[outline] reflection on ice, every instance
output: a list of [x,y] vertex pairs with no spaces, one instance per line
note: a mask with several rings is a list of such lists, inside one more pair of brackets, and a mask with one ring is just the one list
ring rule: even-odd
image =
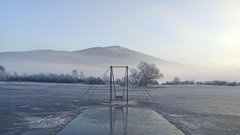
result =
[[66,126],[58,135],[77,135],[75,134],[84,135],[157,135],[162,134],[167,135],[165,134],[173,135],[171,134],[178,135],[182,135],[184,134],[174,126],[167,121],[156,112],[152,110],[140,108],[135,108],[131,107],[131,108],[124,106],[111,106],[107,107],[91,109],[87,110]]

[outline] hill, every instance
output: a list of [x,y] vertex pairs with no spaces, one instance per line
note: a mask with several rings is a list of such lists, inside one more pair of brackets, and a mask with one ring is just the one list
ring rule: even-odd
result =
[[0,65],[5,66],[7,70],[11,72],[16,71],[20,73],[70,73],[74,69],[81,71],[88,75],[98,75],[105,71],[110,65],[129,65],[130,67],[134,67],[141,61],[145,61],[154,63],[158,65],[162,71],[169,73],[169,69],[180,67],[180,64],[179,64],[158,58],[145,54],[119,46],[111,46],[107,47],[98,47],[90,48],[71,52],[69,51],[42,50],[25,51],[21,52],[0,52]]

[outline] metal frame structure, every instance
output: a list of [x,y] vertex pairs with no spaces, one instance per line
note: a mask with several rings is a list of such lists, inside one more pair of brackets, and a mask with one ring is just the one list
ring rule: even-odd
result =
[[[128,68],[129,70],[128,66],[110,66],[110,104],[113,100],[113,90],[114,92],[114,100],[117,100],[115,99],[120,97],[123,101],[124,97],[124,93],[126,87],[126,100],[128,105],[128,84],[129,80],[127,79],[129,79],[128,74]],[[122,68],[124,69],[125,67],[125,76],[124,87],[122,97],[118,96],[116,96],[115,82],[114,73],[113,69],[115,68]]]

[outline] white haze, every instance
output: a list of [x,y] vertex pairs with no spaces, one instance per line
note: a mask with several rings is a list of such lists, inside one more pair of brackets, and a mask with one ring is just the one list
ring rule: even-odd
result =
[[[4,52],[0,53],[0,65],[4,65],[8,72],[13,72],[15,71],[21,74],[24,73],[30,74],[43,73],[66,73],[71,74],[72,69],[77,69],[78,71],[82,71],[85,75],[90,76],[100,76],[103,72],[107,70],[110,65],[127,65],[131,68],[135,68],[137,64],[141,61],[145,61],[149,62],[154,63],[159,67],[164,75],[163,81],[167,81],[171,80],[176,76],[180,77],[183,80],[187,79],[190,80],[202,81],[211,80],[220,80],[235,81],[239,81],[240,71],[238,68],[221,67],[207,66],[209,65],[202,66],[190,65],[182,63],[178,63],[172,62],[131,50],[118,46],[112,46],[110,47],[98,47],[82,50],[70,52],[71,51],[40,50],[21,52]],[[204,63],[199,63],[199,65],[204,65]]]

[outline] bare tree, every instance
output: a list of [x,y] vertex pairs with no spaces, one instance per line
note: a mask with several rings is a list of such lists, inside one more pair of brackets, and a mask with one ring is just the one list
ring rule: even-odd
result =
[[159,68],[157,68],[157,66],[155,64],[151,63],[144,62],[140,62],[138,66],[137,65],[137,69],[131,69],[132,73],[130,77],[131,80],[133,84],[138,84],[140,86],[145,86],[152,83],[157,81],[159,79],[163,78],[163,74],[161,73]]
[[140,79],[139,76],[139,71],[137,69],[133,68],[132,70],[131,68],[131,74],[129,80],[133,85],[140,85],[138,84]]

